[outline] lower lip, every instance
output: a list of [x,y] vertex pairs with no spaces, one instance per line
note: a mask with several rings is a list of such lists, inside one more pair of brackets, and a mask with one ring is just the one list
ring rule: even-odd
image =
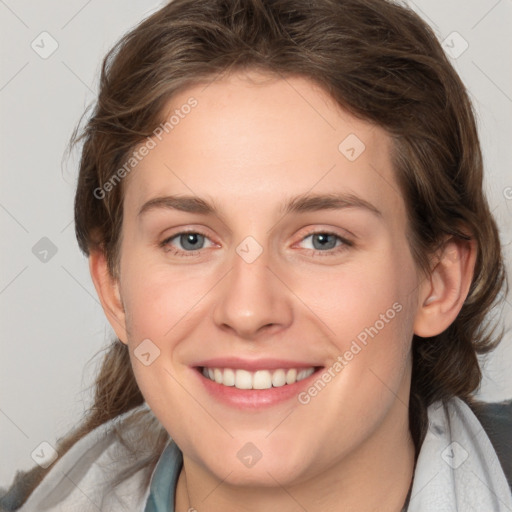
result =
[[317,378],[321,368],[306,378],[292,384],[260,390],[249,390],[239,389],[233,386],[225,386],[205,377],[199,369],[195,369],[195,371],[208,393],[217,400],[232,407],[248,409],[256,409],[276,405],[297,397],[299,393],[309,386],[311,382]]

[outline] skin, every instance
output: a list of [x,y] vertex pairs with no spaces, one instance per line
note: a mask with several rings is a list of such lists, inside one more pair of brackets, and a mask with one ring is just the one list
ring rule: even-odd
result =
[[[430,337],[445,330],[459,313],[469,288],[475,260],[474,245],[447,240],[444,251],[432,256],[432,273],[425,277],[417,268],[408,245],[406,208],[390,163],[391,140],[383,129],[355,118],[337,106],[326,93],[304,77],[278,79],[252,72],[227,76],[208,85],[194,86],[169,100],[169,113],[195,96],[199,105],[157,144],[126,179],[119,280],[108,275],[104,254],[95,251],[90,257],[90,272],[108,319],[120,340],[129,345],[135,377],[147,402],[184,454],[184,468],[177,483],[176,510],[221,511],[335,511],[399,511],[406,497],[414,468],[414,448],[408,425],[408,403],[411,375],[411,342],[413,334]],[[273,406],[247,410],[220,403],[204,390],[192,365],[200,359],[229,356],[251,359],[269,357],[301,361],[328,368],[350,348],[352,341],[398,302],[402,310],[306,405],[294,398]],[[350,193],[372,204],[381,215],[356,207],[286,214],[279,213],[282,203],[296,194]],[[159,208],[137,215],[143,204],[153,198],[172,194],[197,196],[218,206],[219,216]],[[147,367],[134,356],[134,349],[147,338],[160,349],[160,355]],[[337,147],[351,133],[365,143],[365,150],[352,162]],[[249,264],[235,250],[248,235],[256,240],[263,252]],[[247,442],[253,443],[263,455],[256,465],[248,469],[236,455]],[[192,257],[178,235],[185,229],[204,234]],[[332,233],[348,241],[322,248],[312,233]],[[163,248],[159,243],[174,236]]]

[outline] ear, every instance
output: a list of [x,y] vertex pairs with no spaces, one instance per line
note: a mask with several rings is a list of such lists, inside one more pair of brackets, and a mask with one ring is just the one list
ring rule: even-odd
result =
[[108,320],[120,341],[127,344],[127,339],[126,318],[120,292],[118,279],[113,278],[108,269],[106,257],[103,251],[98,250],[90,251],[89,260],[89,268],[92,279],[103,309]]
[[444,244],[440,251],[436,252],[435,259],[436,263],[431,273],[420,286],[419,303],[414,324],[414,333],[421,337],[430,337],[440,334],[450,326],[459,314],[470,288],[473,276],[476,259],[476,245],[474,240],[465,240],[450,238]]

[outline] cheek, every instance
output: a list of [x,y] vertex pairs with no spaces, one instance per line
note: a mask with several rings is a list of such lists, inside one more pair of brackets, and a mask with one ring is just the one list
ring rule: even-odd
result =
[[[316,292],[308,295],[316,315],[328,326],[332,350],[331,355],[334,362],[341,355],[346,366],[343,371],[346,379],[345,384],[357,385],[361,391],[368,385],[367,391],[369,395],[376,393],[369,383],[377,383],[379,378],[392,389],[396,389],[407,364],[412,337],[415,312],[414,291],[417,286],[415,269],[412,259],[406,249],[399,245],[391,243],[387,246],[339,273],[332,274],[317,282]],[[306,297],[307,292],[305,287],[302,296]]]
[[172,269],[167,265],[146,263],[137,265],[134,261],[133,265],[127,265],[125,275],[121,278],[123,283],[122,290],[129,330],[133,338],[140,338],[140,336],[158,339],[162,339],[174,325],[187,315],[198,303],[208,290],[206,278],[196,272],[188,272],[178,269]]
[[406,295],[404,283],[404,267],[391,256],[382,252],[382,257],[367,257],[344,267],[340,266],[337,270],[296,277],[294,289],[318,318],[324,321],[330,329],[331,335],[342,340],[354,338],[360,333],[377,322],[381,330],[381,315],[386,315],[385,320],[394,319],[398,305],[393,309],[395,303],[402,303]]

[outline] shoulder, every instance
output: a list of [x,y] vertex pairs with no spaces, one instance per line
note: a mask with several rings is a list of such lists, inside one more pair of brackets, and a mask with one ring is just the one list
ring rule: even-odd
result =
[[[411,494],[410,509],[432,512],[440,510],[488,510],[499,511],[512,510],[512,496],[510,485],[500,460],[505,454],[494,449],[489,436],[477,416],[473,411],[474,403],[470,404],[458,397],[453,397],[446,400],[433,402],[428,409],[428,427],[417,458]],[[496,404],[496,409],[501,412],[507,404]]]
[[26,499],[27,491],[31,489],[35,470],[17,473],[13,483],[9,489],[0,491],[0,511],[10,511],[17,510],[21,512],[69,510],[94,511],[107,509],[112,511],[133,509],[144,502],[152,471],[159,456],[158,449],[164,446],[169,436],[147,406],[144,404],[96,428],[73,445],[61,458],[56,461],[40,483]]
[[[470,397],[468,401],[455,397],[446,403],[448,415],[459,418],[452,426],[465,430],[469,436],[469,442],[480,444],[482,448],[487,446],[486,450],[494,452],[508,485],[512,492],[512,400],[494,403],[482,402]],[[433,408],[439,409],[439,405],[434,404]]]
[[509,485],[512,490],[512,400],[508,400],[500,403],[490,403],[476,402],[469,405],[485,430],[497,454],[504,472],[507,478]]
[[36,483],[38,479],[39,468],[37,467],[27,471],[18,471],[15,475],[13,482],[9,488],[0,488],[0,512],[14,511],[19,509],[29,493]]

